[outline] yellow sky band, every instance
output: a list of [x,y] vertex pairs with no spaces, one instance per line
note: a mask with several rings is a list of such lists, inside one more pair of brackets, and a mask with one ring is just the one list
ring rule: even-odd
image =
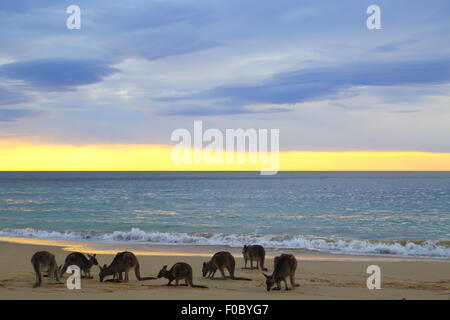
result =
[[[64,145],[29,144],[5,142],[0,142],[0,171],[139,171],[146,171],[221,170],[253,170],[258,172],[261,168],[261,164],[174,164],[171,157],[172,151],[172,146],[144,145],[90,145],[84,146]],[[330,152],[296,151],[294,152],[280,152],[279,159],[279,171],[439,171],[450,171],[450,153],[370,151],[340,152],[342,151]]]

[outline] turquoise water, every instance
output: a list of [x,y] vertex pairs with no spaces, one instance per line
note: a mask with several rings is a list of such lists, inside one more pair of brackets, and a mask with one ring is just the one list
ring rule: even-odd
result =
[[388,172],[283,172],[273,176],[261,176],[256,172],[84,172],[62,173],[58,172],[24,173],[2,172],[0,176],[0,235],[63,239],[84,239],[100,241],[126,241],[156,244],[219,244],[239,246],[245,243],[260,243],[267,246],[301,248],[336,252],[450,257],[450,172],[416,173]]

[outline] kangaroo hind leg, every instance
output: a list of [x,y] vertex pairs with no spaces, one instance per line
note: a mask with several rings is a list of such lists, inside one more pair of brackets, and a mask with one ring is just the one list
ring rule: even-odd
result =
[[286,291],[290,289],[289,288],[287,284],[286,278],[284,278],[283,281],[285,284],[285,289]]
[[222,276],[222,279],[225,280],[226,278],[225,271],[224,273],[224,268],[222,267],[220,267],[219,270]]
[[33,286],[33,288],[34,288],[38,287],[42,285],[42,281],[41,268],[40,263],[33,263],[33,267],[35,271],[35,282]]
[[290,276],[290,280],[292,288],[293,287],[299,287],[300,285],[295,283],[295,273],[291,273]]

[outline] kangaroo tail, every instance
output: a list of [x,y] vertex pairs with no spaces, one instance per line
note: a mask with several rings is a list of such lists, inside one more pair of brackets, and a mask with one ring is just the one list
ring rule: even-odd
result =
[[142,277],[138,280],[140,281],[149,280],[154,280],[159,278],[156,277]]
[[136,275],[136,280],[137,278],[140,282],[141,281],[145,279],[141,278],[141,269],[139,265],[139,262],[134,268],[134,272]]
[[138,263],[135,267],[135,272],[136,278],[140,281],[149,280],[153,280],[158,278],[155,277],[141,277],[140,274],[140,267]]
[[135,275],[138,280],[141,281],[143,280],[140,275],[140,265],[138,264],[136,264],[135,269]]
[[252,279],[243,277],[230,277],[230,279],[237,280],[252,281]]
[[193,284],[193,281],[192,270],[187,280],[190,287],[197,288],[208,288],[207,286],[199,285],[197,285]]

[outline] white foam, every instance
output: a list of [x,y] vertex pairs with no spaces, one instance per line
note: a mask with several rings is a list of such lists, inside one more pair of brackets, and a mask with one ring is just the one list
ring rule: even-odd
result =
[[308,236],[260,235],[225,234],[198,234],[155,232],[146,232],[137,228],[133,228],[129,231],[100,232],[90,231],[49,231],[28,228],[24,229],[6,229],[0,230],[0,236],[13,237],[23,237],[64,240],[82,240],[126,242],[158,244],[199,245],[225,245],[233,247],[240,247],[246,244],[259,244],[269,248],[297,248],[335,253],[364,254],[406,256],[420,256],[445,258],[450,256],[450,248],[442,242],[428,240],[424,241],[376,241],[336,238],[337,237],[324,238]]

